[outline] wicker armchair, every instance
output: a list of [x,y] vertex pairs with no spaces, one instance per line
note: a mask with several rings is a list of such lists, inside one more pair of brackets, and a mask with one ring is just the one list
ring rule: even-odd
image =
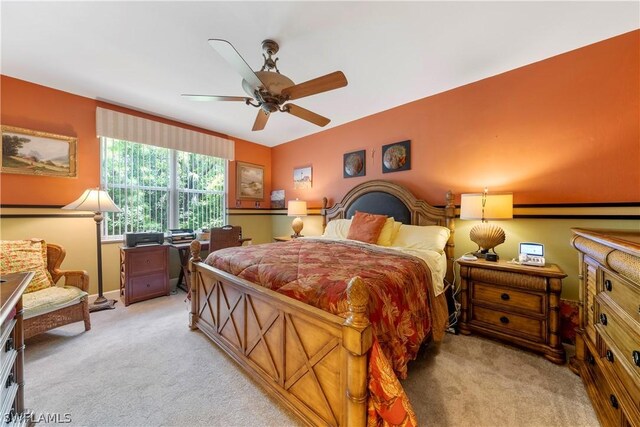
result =
[[[79,321],[84,321],[85,331],[91,330],[88,301],[88,297],[84,296],[79,302],[69,306],[35,316],[24,320],[24,335],[25,339],[58,327],[71,323]],[[76,287],[83,291],[88,292],[89,286],[89,277],[86,271],[81,271],[61,270],[60,267],[66,255],[65,249],[59,245],[49,243],[47,246],[47,268],[56,284],[63,276],[65,279],[65,285]]]

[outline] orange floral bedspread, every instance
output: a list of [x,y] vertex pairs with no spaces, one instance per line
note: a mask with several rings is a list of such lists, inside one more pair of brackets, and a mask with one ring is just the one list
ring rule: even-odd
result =
[[214,267],[337,315],[346,316],[347,307],[345,290],[349,280],[357,275],[366,282],[370,291],[369,316],[375,336],[398,378],[407,378],[407,363],[415,358],[422,342],[430,331],[431,323],[428,297],[431,284],[431,275],[425,263],[418,258],[392,250],[354,242],[316,239],[297,239],[287,242],[230,248],[217,251],[209,255],[205,262]]

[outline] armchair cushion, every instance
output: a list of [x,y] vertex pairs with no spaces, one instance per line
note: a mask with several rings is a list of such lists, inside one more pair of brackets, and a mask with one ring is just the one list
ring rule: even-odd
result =
[[55,286],[42,289],[37,292],[33,292],[23,295],[24,320],[76,304],[89,294],[73,286],[65,286],[63,287]]
[[53,286],[52,278],[47,268],[47,245],[43,240],[34,239],[30,240],[6,241],[0,241],[0,274],[5,274],[17,272],[34,271],[34,277],[24,293],[29,293]]

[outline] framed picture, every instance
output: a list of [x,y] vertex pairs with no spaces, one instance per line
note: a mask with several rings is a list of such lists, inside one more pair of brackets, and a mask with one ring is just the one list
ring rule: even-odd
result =
[[365,150],[356,151],[344,154],[343,159],[343,177],[345,178],[365,176],[366,174],[366,161]]
[[77,161],[76,153],[77,147],[77,138],[58,135],[2,125],[2,136],[1,172],[5,173],[61,177],[77,177]]
[[262,201],[264,198],[264,166],[247,163],[238,161],[236,167],[236,199],[241,200],[247,200]]
[[312,166],[303,166],[305,167],[294,168],[293,179],[294,177],[294,189],[307,189],[312,188]]
[[285,207],[285,190],[273,190],[271,193],[271,208],[274,209],[284,209]]
[[385,173],[402,171],[411,169],[411,161],[410,140],[405,141],[382,146],[382,172]]

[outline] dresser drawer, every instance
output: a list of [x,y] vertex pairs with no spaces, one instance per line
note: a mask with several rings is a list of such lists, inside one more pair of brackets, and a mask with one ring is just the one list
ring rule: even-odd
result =
[[167,253],[166,248],[161,247],[157,248],[131,251],[127,254],[127,267],[129,267],[127,274],[131,276],[140,276],[165,270],[167,261]]
[[618,276],[614,273],[604,270],[603,272],[602,289],[598,290],[602,292],[614,301],[617,306],[618,306],[640,325],[640,289],[638,285]]
[[484,308],[479,306],[474,306],[472,312],[471,323],[480,324],[487,326],[495,330],[514,336],[521,336],[531,341],[540,342],[544,342],[546,337],[544,329],[545,322],[541,320],[529,318],[524,316],[502,311]]
[[545,294],[539,293],[530,293],[478,282],[473,282],[471,297],[475,302],[483,302],[498,305],[504,310],[509,311],[513,310],[541,315],[545,313]]
[[640,376],[630,370],[624,360],[623,356],[615,344],[611,343],[609,338],[606,335],[601,337],[603,344],[604,350],[601,359],[606,371],[612,371],[614,376],[627,392],[633,403],[640,410]]
[[165,272],[132,278],[129,279],[128,287],[129,287],[128,291],[130,295],[131,302],[142,300],[158,296],[164,295],[168,293],[168,285],[167,276]]
[[605,376],[598,364],[590,353],[587,356],[586,367],[591,377],[591,383],[593,387],[593,392],[599,397],[593,401],[600,407],[599,415],[604,414],[608,421],[605,425],[617,426],[621,424],[622,414],[619,398],[607,381]]
[[640,378],[640,332],[617,315],[607,304],[601,296],[598,296],[598,324],[596,324],[596,329],[608,345],[612,346],[620,356],[620,360],[627,368],[631,372]]

